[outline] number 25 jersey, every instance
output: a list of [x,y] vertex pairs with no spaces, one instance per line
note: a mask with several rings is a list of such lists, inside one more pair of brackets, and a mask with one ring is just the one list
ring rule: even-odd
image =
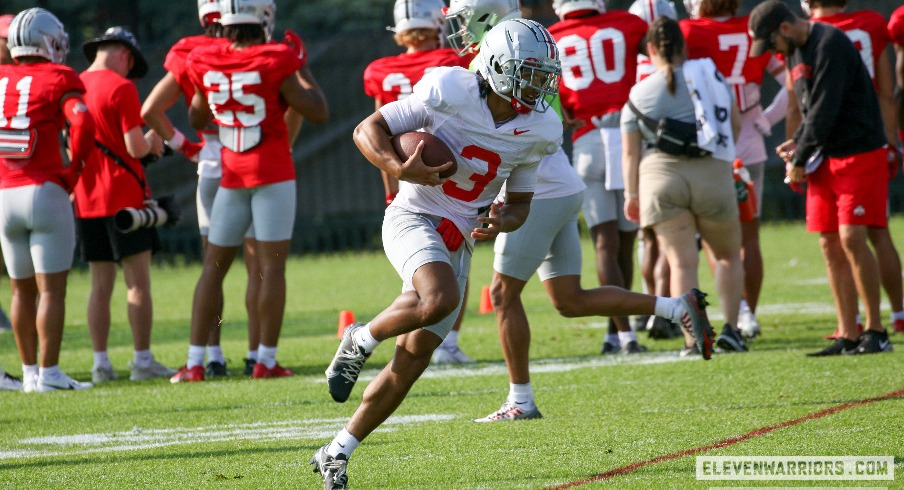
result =
[[247,188],[295,179],[294,166],[289,146],[287,129],[283,118],[288,106],[280,93],[281,84],[301,66],[301,62],[286,44],[268,43],[238,49],[222,44],[196,48],[188,56],[188,75],[195,86],[206,94],[207,100],[214,113],[214,121],[219,127],[220,142],[224,147],[222,154],[223,174],[220,186],[226,188]]

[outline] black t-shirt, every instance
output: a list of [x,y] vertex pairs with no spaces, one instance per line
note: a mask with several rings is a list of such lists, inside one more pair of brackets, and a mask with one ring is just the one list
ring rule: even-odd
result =
[[802,122],[794,136],[798,144],[794,159],[796,164],[802,165],[818,147],[825,156],[840,157],[875,150],[887,143],[875,88],[856,48],[842,31],[832,26],[821,23],[812,23],[806,44],[798,48],[788,60],[794,88],[802,114]]

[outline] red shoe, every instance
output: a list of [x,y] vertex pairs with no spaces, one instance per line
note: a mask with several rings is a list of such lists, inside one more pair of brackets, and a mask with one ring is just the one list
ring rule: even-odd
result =
[[204,381],[205,377],[205,367],[200,365],[188,368],[184,364],[175,375],[170,378],[170,382],[174,384],[182,382],[193,382]]
[[270,378],[274,378],[291,376],[294,374],[291,370],[283,368],[277,363],[272,369],[268,368],[262,363],[258,361],[254,366],[252,377],[257,379]]
[[893,329],[894,333],[898,334],[900,333],[904,333],[904,319],[896,319],[893,323]]
[[[840,326],[834,332],[824,337],[826,339],[834,340],[835,339],[842,338],[842,334]],[[858,323],[857,326],[857,331],[858,337],[864,332],[864,328],[862,324]],[[904,324],[902,324],[902,328],[904,328]],[[896,325],[897,328],[897,322]]]

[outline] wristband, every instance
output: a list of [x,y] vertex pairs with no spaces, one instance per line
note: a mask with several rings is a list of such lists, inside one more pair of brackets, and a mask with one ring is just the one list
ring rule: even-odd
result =
[[174,135],[168,140],[164,143],[170,148],[174,150],[179,151],[185,142],[185,137],[183,133],[178,129],[174,128]]

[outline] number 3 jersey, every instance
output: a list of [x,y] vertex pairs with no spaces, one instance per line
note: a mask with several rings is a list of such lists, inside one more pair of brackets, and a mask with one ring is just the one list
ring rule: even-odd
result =
[[431,71],[416,85],[410,97],[379,109],[394,134],[421,129],[440,138],[456,154],[457,172],[441,186],[429,186],[400,182],[400,192],[392,204],[414,212],[445,217],[453,221],[472,246],[470,232],[479,225],[476,220],[479,210],[491,204],[505,183],[509,192],[534,192],[537,167],[543,157],[556,151],[562,141],[562,124],[554,111],[521,115],[497,126],[487,105],[486,98],[480,97],[476,74],[460,67],[442,67]]
[[410,95],[413,87],[425,74],[435,67],[444,66],[456,66],[467,67],[473,56],[458,56],[457,52],[448,47],[434,50],[411,53],[403,53],[398,55],[381,58],[370,63],[365,70],[363,76],[365,93],[374,99],[382,105],[401,99]]
[[880,13],[870,10],[862,10],[848,13],[844,12],[811,19],[819,22],[823,22],[834,26],[842,30],[853,43],[857,49],[875,86],[876,82],[876,67],[879,62],[879,58],[886,55],[886,50],[890,40],[885,21]]
[[287,129],[283,118],[288,106],[280,94],[281,83],[301,66],[301,61],[286,44],[268,43],[238,49],[222,44],[196,48],[188,55],[188,76],[195,86],[204,92],[214,113],[214,121],[219,127],[219,139],[224,148],[222,152],[223,172],[221,186],[225,188],[248,188],[295,179],[294,166],[289,146]]
[[592,117],[620,111],[627,101],[630,90],[636,81],[637,59],[640,45],[648,29],[646,22],[638,16],[622,11],[611,11],[605,13],[574,19],[563,20],[552,25],[549,29],[559,49],[562,71],[559,93],[562,105],[576,119],[584,120],[585,124],[572,133],[573,141],[595,128]]
[[58,142],[59,132],[66,125],[60,102],[63,95],[69,92],[85,93],[85,88],[77,73],[69,67],[48,63],[5,65],[0,66],[0,158],[0,189],[45,183],[53,178],[64,169]]

